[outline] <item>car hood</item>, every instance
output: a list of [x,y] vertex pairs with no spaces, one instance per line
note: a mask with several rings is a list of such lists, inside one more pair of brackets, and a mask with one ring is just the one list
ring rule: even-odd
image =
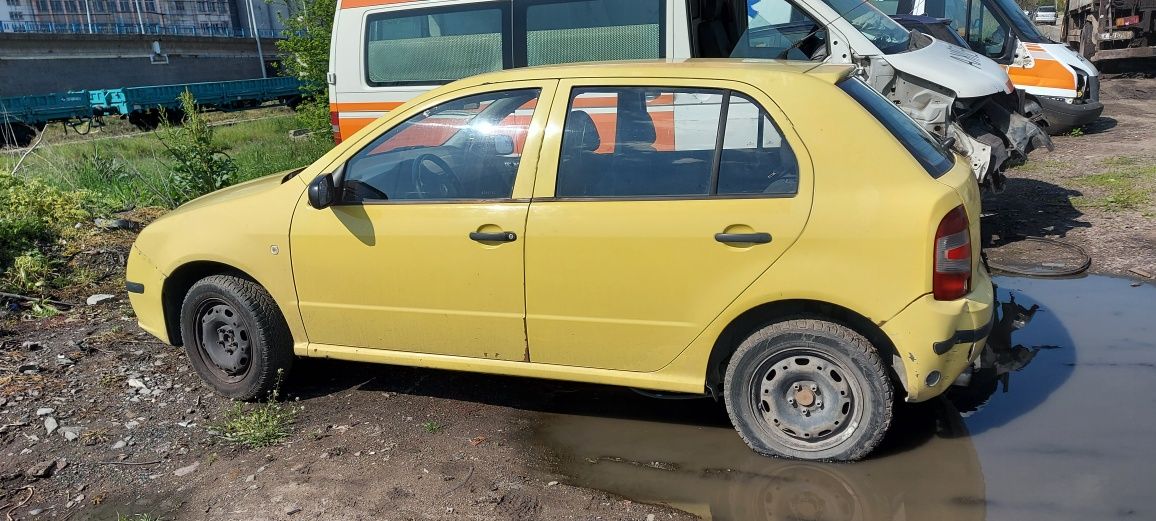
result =
[[1098,76],[1100,71],[1088,60],[1081,55],[1062,43],[1050,43],[1048,44],[1037,44],[1058,61],[1072,68],[1081,70],[1089,76]]
[[1005,70],[989,58],[973,51],[932,38],[931,43],[921,48],[902,53],[886,55],[886,59],[897,71],[932,82],[953,91],[958,98],[975,98],[1001,93],[1013,92],[1014,88]]
[[294,170],[290,170],[262,177],[225,188],[208,194],[188,202],[166,215],[166,217],[179,215],[200,209],[207,206],[227,203],[257,195],[281,185],[285,177]]

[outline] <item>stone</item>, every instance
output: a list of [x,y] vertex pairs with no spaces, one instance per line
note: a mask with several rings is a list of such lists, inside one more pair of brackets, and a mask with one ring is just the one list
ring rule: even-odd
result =
[[56,469],[57,463],[55,460],[51,460],[38,463],[29,468],[25,471],[25,475],[30,478],[38,479],[42,479],[50,477]]
[[95,294],[90,296],[86,300],[86,304],[90,306],[94,306],[111,299],[115,298],[115,295],[109,294]]
[[21,348],[25,350],[34,351],[42,348],[44,346],[40,342],[34,341],[25,341],[21,343]]
[[127,442],[124,440],[119,440],[113,444],[111,448],[113,450],[118,450],[123,448],[127,446]]
[[48,407],[37,408],[36,415],[39,416],[46,416],[51,414],[55,412],[55,409]]
[[50,416],[47,416],[44,421],[44,426],[49,436],[58,429],[59,425],[56,419]]
[[99,228],[109,230],[123,229],[124,230],[132,230],[138,226],[135,222],[125,219],[116,218],[112,219],[100,218],[94,219],[94,225]]
[[68,426],[70,427],[61,427],[59,430],[62,436],[68,441],[74,441],[80,437],[80,433],[84,430],[82,427]]
[[174,471],[174,475],[180,477],[190,474],[196,470],[199,466],[200,462],[194,462],[193,464],[180,468]]
[[142,389],[146,388],[146,385],[139,379],[134,378],[130,378],[127,382],[128,385],[133,388]]

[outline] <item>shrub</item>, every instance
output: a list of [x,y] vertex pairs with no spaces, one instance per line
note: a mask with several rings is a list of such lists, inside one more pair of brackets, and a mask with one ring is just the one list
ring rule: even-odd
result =
[[198,112],[195,100],[190,92],[186,90],[179,98],[186,117],[183,126],[165,125],[160,139],[173,162],[169,191],[172,200],[179,204],[230,185],[233,181],[237,169],[232,159],[225,153],[226,147],[222,146],[214,141],[214,131],[202,114]]
[[[23,282],[47,274],[47,265],[41,252],[73,229],[74,225],[89,218],[91,214],[86,208],[88,193],[83,191],[64,191],[32,179],[26,179],[7,173],[0,173],[0,208],[4,209],[0,214],[0,275],[0,284],[23,290],[33,289],[44,290],[49,289],[44,285],[29,286]],[[20,273],[9,273],[18,259]]]

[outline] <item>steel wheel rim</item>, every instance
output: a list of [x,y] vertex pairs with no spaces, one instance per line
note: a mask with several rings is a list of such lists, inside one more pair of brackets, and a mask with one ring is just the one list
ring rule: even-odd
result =
[[858,378],[846,366],[820,350],[806,347],[793,347],[778,352],[758,365],[748,386],[749,405],[757,420],[756,424],[774,440],[791,449],[803,452],[818,452],[836,447],[851,437],[862,420],[864,408],[861,402],[864,398],[863,387]]
[[244,379],[252,364],[252,342],[251,329],[248,323],[229,302],[216,298],[209,298],[200,304],[195,315],[193,327],[197,349],[206,367],[220,380],[227,383],[235,383]]

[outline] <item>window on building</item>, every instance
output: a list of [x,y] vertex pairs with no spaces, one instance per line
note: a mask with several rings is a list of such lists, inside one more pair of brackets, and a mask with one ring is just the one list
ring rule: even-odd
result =
[[14,11],[10,13],[11,19],[13,21],[23,21],[25,20],[24,15],[24,13],[16,11]]
[[[7,0],[7,5],[12,6],[19,6],[20,4],[20,0]],[[14,12],[13,12],[12,14],[18,14]],[[21,15],[24,13],[20,13]]]
[[175,2],[174,3],[175,11],[182,12],[186,11],[185,2],[180,0],[179,0]]
[[156,2],[153,0],[147,0],[144,4],[144,10],[146,11],[155,13],[157,10]]

